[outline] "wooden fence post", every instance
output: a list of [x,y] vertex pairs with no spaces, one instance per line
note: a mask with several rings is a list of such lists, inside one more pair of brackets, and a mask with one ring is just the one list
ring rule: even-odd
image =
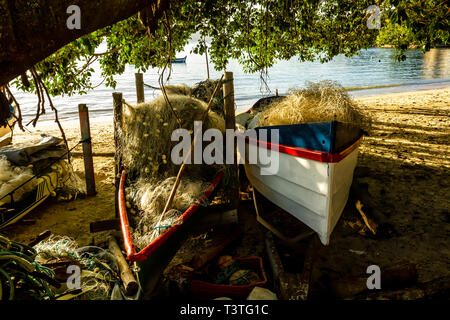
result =
[[118,92],[113,92],[114,119],[113,117],[114,125],[114,131],[115,153],[115,181],[115,214],[117,218],[119,216],[118,209],[118,189],[119,187],[122,162],[122,145],[121,141],[122,121],[122,107],[123,109],[122,100],[122,93]]
[[[226,129],[230,129],[235,130],[235,104],[234,95],[233,72],[225,72],[224,82],[223,86],[224,106],[225,121]],[[236,144],[233,142],[234,164],[229,165],[230,169],[229,171],[230,177],[230,181],[232,185],[231,191],[231,204],[233,208],[238,208],[239,204],[240,197],[239,186],[237,160]],[[228,152],[230,150],[225,150]]]
[[135,73],[135,82],[136,88],[137,102],[138,104],[141,103],[145,102],[144,89],[143,74],[141,73]]
[[89,116],[88,111],[88,107],[84,104],[79,104],[78,108],[79,112],[80,125],[83,150],[84,165],[85,169],[86,189],[87,195],[91,196],[96,194],[95,181],[92,153],[92,148],[90,130]]

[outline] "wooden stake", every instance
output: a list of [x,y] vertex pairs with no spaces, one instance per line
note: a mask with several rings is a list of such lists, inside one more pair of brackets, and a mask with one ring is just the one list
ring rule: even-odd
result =
[[111,236],[108,238],[109,250],[115,257],[119,267],[120,275],[121,279],[122,279],[126,294],[129,295],[133,295],[138,291],[139,286],[132,273],[114,237]]
[[[224,105],[224,109],[226,129],[230,129],[235,130],[235,106],[234,95],[233,72],[225,72],[225,78],[223,86]],[[229,169],[230,179],[232,186],[230,198],[231,198],[233,208],[238,208],[240,195],[239,192],[239,185],[238,174],[236,145],[233,142],[234,164],[228,165]]]
[[122,164],[122,152],[121,135],[120,135],[122,128],[122,111],[123,107],[122,102],[122,93],[118,92],[113,93],[114,119],[113,118],[114,124],[114,131],[115,153],[115,216],[119,218],[118,203],[118,193],[120,180],[120,176]]
[[92,149],[91,140],[89,118],[88,109],[86,104],[79,104],[79,113],[81,134],[83,142],[83,154],[85,171],[86,187],[87,195],[91,196],[96,194],[94,168],[92,154]]
[[135,73],[135,82],[136,88],[137,102],[138,104],[141,103],[145,102],[144,89],[143,73]]

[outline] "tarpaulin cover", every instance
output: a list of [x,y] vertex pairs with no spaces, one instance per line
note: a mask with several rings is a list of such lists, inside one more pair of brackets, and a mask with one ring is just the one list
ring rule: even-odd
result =
[[41,160],[52,158],[61,158],[67,151],[64,145],[60,145],[63,139],[43,134],[38,141],[34,140],[29,142],[16,144],[0,147],[0,155],[4,155],[13,165],[20,166],[24,166],[35,163]]

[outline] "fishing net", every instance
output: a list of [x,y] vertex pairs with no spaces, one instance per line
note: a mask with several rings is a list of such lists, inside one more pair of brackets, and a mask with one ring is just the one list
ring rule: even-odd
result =
[[176,85],[168,85],[164,86],[167,95],[182,95],[191,96],[192,94],[192,89],[189,87],[183,84],[180,84]]
[[[191,88],[184,84],[172,85],[168,85],[164,86],[167,95],[183,95],[192,97],[200,100],[208,104],[219,81],[217,80],[208,79],[197,83]],[[224,115],[224,102],[223,91],[220,87],[212,101],[211,110],[222,116]]]
[[127,201],[134,203],[140,213],[135,219],[136,227],[133,233],[134,241],[138,248],[143,248],[165,231],[171,226],[181,222],[178,218],[201,196],[205,189],[209,186],[209,182],[198,179],[186,178],[181,180],[172,204],[172,207],[177,209],[167,211],[162,217],[164,208],[176,179],[176,177],[170,177],[162,181],[140,179],[127,189],[130,193],[127,193]]
[[[212,96],[215,88],[218,82],[218,80],[207,79],[207,80],[198,83],[194,85],[191,91],[191,95],[196,98],[205,102],[209,103]],[[211,110],[223,116],[224,114],[224,102],[223,91],[220,87],[212,101]]]
[[25,167],[13,166],[7,159],[5,155],[0,155],[0,204],[10,203],[12,197],[4,197],[7,195],[18,187],[24,184],[23,186],[13,193],[14,202],[21,200],[25,194],[31,191],[35,188],[37,184],[37,180],[33,179],[29,182],[25,184],[24,183],[29,180],[34,176],[33,172],[31,168]]
[[87,247],[82,247],[76,250],[76,252],[82,265],[83,271],[81,275],[81,287],[84,293],[76,298],[78,300],[108,300],[111,294],[113,283],[119,280],[118,276],[119,270],[117,263],[113,255],[107,251],[99,247],[93,246],[85,246]]
[[[168,198],[175,183],[180,166],[171,162],[171,151],[180,141],[171,141],[172,132],[180,127],[189,130],[192,141],[194,137],[194,121],[201,121],[208,105],[203,101],[180,93],[189,91],[183,86],[171,86],[166,89],[171,107],[167,103],[164,97],[160,96],[148,103],[139,104],[133,107],[127,106],[124,113],[122,137],[123,149],[123,161],[127,169],[128,185],[126,189],[127,205],[130,213],[134,214],[132,220],[135,227],[132,232],[133,240],[138,248],[143,248],[174,224],[179,223],[178,217],[205,191],[212,179],[223,166],[217,165],[187,164],[173,202],[170,211],[161,216]],[[202,127],[203,131],[213,127],[225,133],[225,120],[216,113],[210,110]]]
[[76,200],[79,195],[86,193],[86,186],[85,182],[78,174],[74,172],[72,165],[64,161],[60,161],[58,164],[64,168],[65,172],[64,176],[67,177],[61,181],[55,191],[57,195],[56,199],[60,201],[67,201]]
[[367,130],[370,129],[371,120],[367,113],[357,106],[342,86],[332,81],[327,80],[316,83],[308,82],[306,88],[298,90],[291,90],[291,94],[281,100],[274,102],[265,108],[260,114],[258,119],[254,119],[258,124],[252,123],[252,126],[267,126],[297,124],[301,123],[312,122],[332,121],[335,120],[342,122],[355,124]]
[[83,292],[74,298],[77,300],[108,300],[111,292],[111,284],[118,280],[118,275],[119,269],[116,261],[113,255],[107,251],[99,247],[93,246],[79,247],[76,241],[66,236],[53,235],[33,247],[37,253],[36,260],[43,264],[56,265],[58,261],[65,261],[69,258],[80,265],[82,271],[80,277],[80,288]]
[[[193,139],[194,121],[201,121],[207,106],[204,102],[197,99],[181,95],[169,95],[168,99],[178,117],[175,116],[162,95],[149,103],[143,103],[133,107],[127,106],[124,111],[123,132],[123,162],[126,165],[131,176],[138,176],[166,178],[178,172],[179,166],[170,161],[171,151],[174,146],[180,142],[177,141],[171,142],[171,136],[173,131],[180,127],[177,118],[181,120],[181,127],[190,131]],[[216,128],[225,133],[225,120],[214,112],[210,111],[203,125],[203,129]],[[188,165],[186,170],[202,170],[201,166],[194,166]]]
[[40,261],[45,261],[56,258],[71,257],[69,258],[79,259],[76,251],[78,249],[78,245],[75,240],[74,240],[69,237],[65,236],[52,235],[47,239],[42,241],[34,246],[37,253],[36,259]]

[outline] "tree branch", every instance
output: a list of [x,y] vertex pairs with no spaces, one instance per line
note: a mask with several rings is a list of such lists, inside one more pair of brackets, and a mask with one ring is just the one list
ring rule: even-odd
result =
[[[0,0],[0,27],[2,34],[0,41],[2,50],[0,50],[0,85],[4,85],[65,45],[84,35],[113,24],[135,14],[142,9],[158,2],[157,0],[99,0],[95,1],[89,0],[68,0],[52,1],[50,6],[48,0],[22,0],[8,1]],[[70,15],[65,12],[72,3],[78,5],[81,10],[81,29],[71,30],[67,28],[66,22]]]

